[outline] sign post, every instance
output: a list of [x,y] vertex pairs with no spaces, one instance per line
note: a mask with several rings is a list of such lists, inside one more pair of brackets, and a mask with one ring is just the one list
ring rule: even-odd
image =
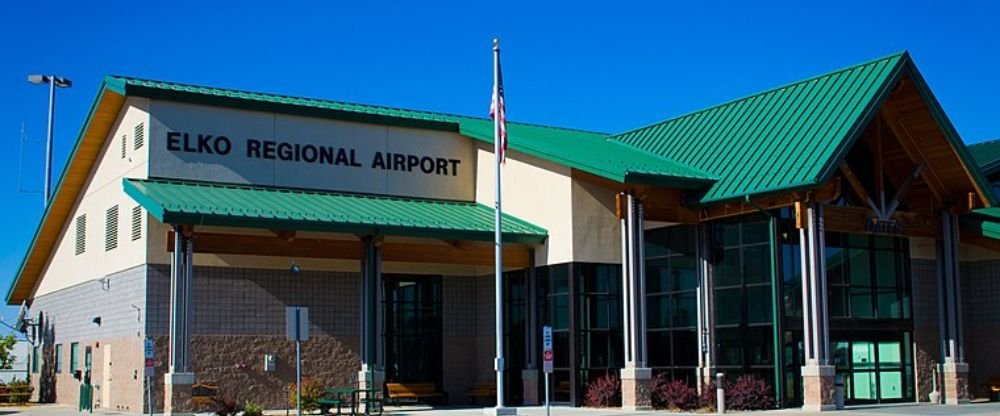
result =
[[301,416],[301,341],[308,340],[309,334],[308,307],[290,306],[286,308],[286,336],[291,341],[295,341],[296,345],[296,398],[297,416]]
[[155,366],[155,347],[154,340],[150,337],[146,337],[144,341],[144,348],[145,374],[147,381],[147,394],[148,412],[149,416],[153,416],[153,405],[154,405],[152,397],[153,381]]
[[545,389],[545,403],[546,415],[550,416],[550,375],[553,371],[553,367],[554,355],[552,345],[552,330],[551,326],[543,326],[543,366]]

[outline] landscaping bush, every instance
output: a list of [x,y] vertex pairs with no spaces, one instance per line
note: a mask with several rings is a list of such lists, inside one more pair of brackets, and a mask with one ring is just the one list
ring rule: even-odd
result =
[[13,379],[6,385],[7,391],[12,394],[8,398],[9,403],[20,405],[27,403],[30,398],[31,392],[30,383],[26,380],[21,380]]
[[772,387],[762,378],[752,375],[742,375],[733,383],[727,383],[726,392],[726,405],[727,409],[738,410],[742,411],[749,410],[759,410],[770,409],[774,407],[774,393]]
[[663,408],[671,410],[691,410],[699,407],[699,397],[695,388],[688,386],[683,380],[667,380],[665,375],[661,374],[654,378],[651,394],[652,405],[656,408]]
[[713,411],[716,409],[717,399],[716,384],[714,380],[703,385],[701,392],[698,397],[698,407],[702,408],[706,410]]
[[213,397],[212,400],[215,405],[215,414],[218,416],[237,416],[239,412],[243,411],[243,407],[234,399],[223,397]]
[[263,416],[263,408],[262,406],[250,401],[246,401],[243,407],[243,416]]
[[[318,401],[322,396],[324,392],[324,386],[319,382],[312,379],[303,379],[301,391],[302,401],[302,410],[311,412],[319,409]],[[296,386],[294,383],[289,386],[289,402],[291,407],[296,407],[296,403],[297,393]]]
[[590,407],[621,407],[621,392],[620,381],[613,373],[609,373],[604,376],[597,378],[588,384],[584,398],[584,405]]

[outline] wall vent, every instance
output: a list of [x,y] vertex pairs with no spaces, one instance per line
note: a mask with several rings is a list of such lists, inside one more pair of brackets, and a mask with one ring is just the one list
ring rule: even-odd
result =
[[134,149],[138,149],[142,147],[144,143],[144,123],[140,123],[135,126],[134,133]]
[[76,219],[75,252],[76,256],[84,253],[86,248],[86,213],[77,217]]
[[106,225],[105,246],[105,250],[108,251],[115,249],[118,245],[118,233],[119,207],[117,204],[106,210]]
[[122,134],[121,139],[121,158],[125,160],[127,148],[127,136]]
[[135,241],[140,239],[142,235],[142,210],[141,206],[136,206],[132,208],[131,227],[131,240]]

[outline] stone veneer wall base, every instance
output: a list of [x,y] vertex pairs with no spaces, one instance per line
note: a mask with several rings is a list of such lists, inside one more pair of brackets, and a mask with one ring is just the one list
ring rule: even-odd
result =
[[652,410],[651,396],[652,378],[652,373],[650,368],[644,368],[627,367],[621,370],[622,409],[629,411],[643,411]]

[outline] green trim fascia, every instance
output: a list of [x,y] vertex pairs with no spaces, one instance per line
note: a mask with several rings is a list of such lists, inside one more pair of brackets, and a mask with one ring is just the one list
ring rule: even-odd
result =
[[[84,124],[79,132],[67,159],[67,163],[61,171],[55,187],[51,195],[52,198],[59,194],[65,181],[70,165],[76,159],[78,152],[83,140],[93,121],[95,112],[96,112],[107,91],[117,92],[113,85],[109,85],[106,78],[99,88],[98,93],[91,105],[86,117]],[[30,254],[36,249],[37,242],[45,223],[49,220],[53,200],[50,200],[50,204],[45,207],[43,215],[37,226],[30,243],[23,256],[17,271],[9,287],[4,301],[9,304],[14,289],[20,280]]]
[[854,146],[863,133],[865,129],[877,114],[882,105],[888,97],[893,87],[899,82],[906,67],[913,64],[908,52],[903,52],[897,61],[894,68],[890,71],[890,75],[885,78],[870,102],[862,117],[857,119],[848,134],[835,151],[817,178],[816,185],[822,184],[831,179],[838,168],[840,161],[846,158],[847,154]]

